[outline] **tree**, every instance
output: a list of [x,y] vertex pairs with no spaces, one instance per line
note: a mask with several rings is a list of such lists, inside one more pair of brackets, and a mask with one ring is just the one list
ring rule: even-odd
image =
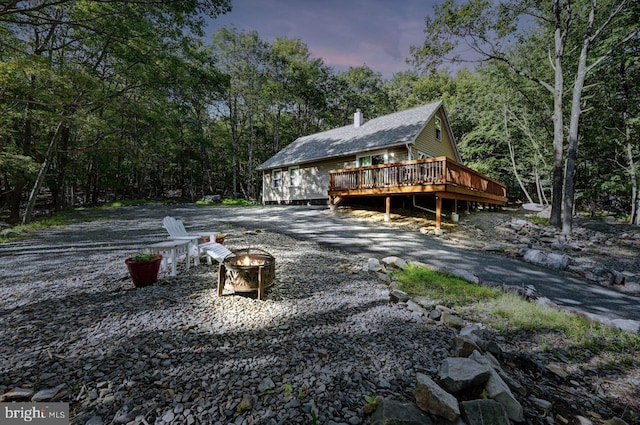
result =
[[333,103],[331,106],[335,121],[335,126],[344,125],[350,123],[354,114],[358,108],[364,113],[365,119],[380,116],[391,112],[390,104],[383,89],[382,74],[375,72],[365,65],[361,67],[351,67],[346,71],[337,75],[333,82],[332,99]]
[[[465,60],[454,50],[463,40],[476,56],[474,60],[503,62],[515,73],[544,87],[553,97],[553,133],[554,161],[552,210],[551,223],[562,228],[564,234],[571,233],[574,196],[573,184],[576,168],[579,124],[583,106],[582,95],[586,76],[614,51],[638,36],[638,26],[624,26],[624,30],[620,31],[619,25],[631,11],[633,3],[627,0],[602,2],[598,8],[598,0],[583,0],[576,2],[557,0],[534,2],[524,0],[494,3],[484,0],[470,0],[458,6],[453,0],[448,0],[435,8],[435,18],[426,17],[426,37],[423,46],[412,48],[413,64],[422,69],[430,69],[446,60],[459,61]],[[536,40],[535,33],[541,34],[540,40],[548,46],[553,83],[547,68],[541,67],[539,62],[519,61],[514,60],[514,53]],[[566,89],[565,80],[573,81],[568,132],[564,126],[564,94]],[[566,173],[563,169],[565,137],[567,142]],[[519,23],[532,24],[530,29],[521,29]],[[576,58],[573,51],[580,52]]]
[[228,129],[230,137],[231,156],[233,175],[233,193],[235,198],[239,195],[238,187],[240,177],[245,181],[247,191],[240,185],[245,194],[253,198],[256,194],[253,175],[255,164],[253,157],[255,145],[256,125],[259,110],[260,96],[265,80],[265,67],[268,44],[261,40],[257,31],[246,32],[231,28],[223,27],[214,33],[211,47],[213,56],[220,70],[228,76],[229,81],[222,99],[218,104],[218,114],[223,117]]
[[[17,149],[12,150],[41,164],[37,177],[25,166],[22,173],[6,174],[4,185],[10,189],[9,202],[13,211],[19,211],[21,196],[30,179],[34,182],[23,219],[25,223],[30,221],[36,197],[53,169],[57,175],[49,185],[54,196],[56,206],[60,206],[68,169],[72,165],[68,157],[84,149],[90,153],[78,157],[78,163],[86,162],[87,181],[93,183],[96,195],[100,177],[96,165],[109,163],[98,156],[108,154],[106,150],[98,154],[101,145],[110,150],[109,139],[119,139],[121,144],[114,149],[120,151],[128,133],[122,124],[144,115],[143,111],[171,95],[165,88],[170,84],[178,85],[181,81],[172,79],[172,72],[187,61],[197,36],[202,34],[204,15],[214,17],[230,9],[229,0],[208,0],[188,2],[124,1],[108,0],[103,2],[81,1],[29,1],[11,2],[0,7],[0,31],[4,31],[0,43],[0,69],[10,71],[6,78],[0,77],[0,108],[10,111],[9,128],[3,138]],[[143,98],[150,102],[136,104],[141,108],[127,117],[113,108],[128,106]],[[137,120],[134,134],[144,139]],[[12,161],[14,165],[27,163]]]
[[640,173],[640,106],[637,101],[640,96],[640,43],[636,41],[615,52],[595,71],[589,91],[591,98],[591,112],[587,113],[583,122],[581,148],[587,160],[581,167],[587,176],[576,184],[583,184],[578,189],[617,212],[627,212],[631,223],[640,224],[639,203]]

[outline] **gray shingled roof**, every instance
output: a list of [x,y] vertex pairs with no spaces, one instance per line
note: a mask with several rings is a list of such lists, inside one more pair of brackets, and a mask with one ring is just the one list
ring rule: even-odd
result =
[[394,113],[365,121],[358,129],[350,125],[306,136],[300,137],[258,167],[258,170],[263,170],[312,162],[324,159],[338,157],[385,148],[413,143],[420,132],[436,111],[442,104],[442,100],[427,105]]

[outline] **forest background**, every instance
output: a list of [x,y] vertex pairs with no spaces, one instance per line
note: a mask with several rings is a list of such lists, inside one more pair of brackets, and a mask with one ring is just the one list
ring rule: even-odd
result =
[[[425,43],[412,48],[408,69],[387,79],[366,65],[338,72],[312,56],[303,40],[280,38],[268,43],[257,33],[224,26],[206,41],[202,31],[207,22],[232,8],[229,0],[153,1],[88,1],[36,0],[0,2],[0,208],[8,212],[9,222],[31,222],[37,197],[46,192],[54,210],[127,198],[161,199],[177,196],[190,202],[211,194],[259,200],[262,178],[256,167],[298,137],[349,124],[357,107],[369,118],[443,99],[465,164],[507,184],[511,200],[553,205],[552,223],[569,233],[574,212],[613,213],[625,221],[640,224],[640,118],[639,2],[620,0],[562,0],[492,2],[484,0],[446,1],[425,13]],[[467,68],[463,58],[452,55],[459,43],[474,53],[475,63]]]

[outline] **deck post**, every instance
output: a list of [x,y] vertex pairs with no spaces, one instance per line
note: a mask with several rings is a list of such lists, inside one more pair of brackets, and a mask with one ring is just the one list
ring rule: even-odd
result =
[[436,224],[435,233],[436,235],[440,235],[442,234],[441,223],[442,203],[442,199],[441,197],[436,195]]
[[385,210],[384,221],[386,222],[390,221],[391,201],[391,197],[389,196],[387,196],[385,200]]
[[457,199],[454,199],[452,200],[453,204],[452,212],[451,214],[452,222],[457,223],[459,222],[459,217],[458,210]]

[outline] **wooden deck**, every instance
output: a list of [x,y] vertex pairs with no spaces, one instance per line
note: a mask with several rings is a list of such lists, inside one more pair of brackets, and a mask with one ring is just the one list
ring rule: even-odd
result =
[[330,171],[328,192],[331,204],[335,205],[345,198],[357,196],[380,196],[387,197],[387,213],[389,213],[391,196],[406,195],[434,195],[436,199],[436,227],[440,226],[441,199],[450,199],[501,205],[507,202],[507,193],[505,185],[454,161],[446,157],[438,157],[426,159]]

